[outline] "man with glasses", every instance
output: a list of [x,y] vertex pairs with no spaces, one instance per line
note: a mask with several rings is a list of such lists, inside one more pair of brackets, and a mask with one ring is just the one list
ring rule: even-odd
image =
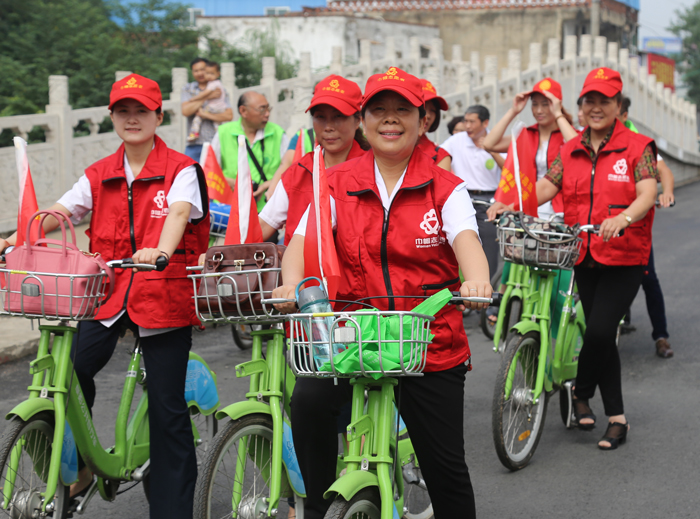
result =
[[181,107],[182,113],[187,119],[187,132],[189,136],[194,117],[198,115],[203,118],[198,137],[186,145],[185,154],[189,157],[198,162],[200,158],[202,147],[205,142],[211,142],[216,134],[216,128],[215,123],[223,123],[233,120],[233,111],[230,105],[228,93],[225,92],[224,102],[227,107],[222,113],[213,113],[203,109],[207,102],[219,98],[222,94],[221,89],[207,90],[208,80],[206,74],[206,69],[208,61],[198,56],[191,63],[191,69],[194,81],[183,86],[181,97]]
[[288,147],[289,139],[281,127],[269,121],[272,108],[265,96],[252,90],[241,95],[238,101],[239,119],[219,126],[218,131],[211,144],[218,158],[227,181],[233,187],[237,175],[238,161],[238,135],[246,136],[246,144],[251,174],[254,185],[254,195],[258,202],[258,211],[262,210],[266,202],[264,194],[281,162],[281,158]]
[[[452,171],[466,183],[472,200],[490,201],[494,195],[499,183],[504,158],[499,153],[491,153],[483,149],[483,141],[488,132],[488,128],[490,114],[486,107],[479,105],[473,105],[467,109],[464,119],[464,124],[466,131],[457,133],[448,138],[441,146],[452,156]],[[488,206],[476,202],[474,206],[476,213],[478,227],[482,245],[488,261],[491,274],[495,273],[498,262],[498,245],[496,241],[496,228],[492,223],[486,222],[486,210]]]

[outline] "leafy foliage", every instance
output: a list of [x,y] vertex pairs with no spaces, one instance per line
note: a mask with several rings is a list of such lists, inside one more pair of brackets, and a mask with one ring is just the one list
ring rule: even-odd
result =
[[697,1],[693,6],[682,9],[675,10],[677,20],[672,23],[670,29],[673,33],[682,38],[683,46],[681,57],[677,61],[679,64],[679,68],[683,73],[684,82],[689,86],[688,96],[696,105],[700,105],[700,1]]

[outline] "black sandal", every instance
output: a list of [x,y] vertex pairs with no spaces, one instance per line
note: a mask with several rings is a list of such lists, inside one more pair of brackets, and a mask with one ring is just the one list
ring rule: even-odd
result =
[[[573,402],[574,413],[578,429],[589,431],[595,428],[596,418],[588,404],[588,400],[578,399],[574,397]],[[594,423],[588,423],[582,424],[580,419],[592,419]]]
[[[609,422],[608,427],[604,436],[599,442],[598,444],[599,449],[604,450],[614,450],[626,441],[627,434],[630,428],[628,423]],[[605,441],[610,443],[610,447],[601,446],[600,441]]]

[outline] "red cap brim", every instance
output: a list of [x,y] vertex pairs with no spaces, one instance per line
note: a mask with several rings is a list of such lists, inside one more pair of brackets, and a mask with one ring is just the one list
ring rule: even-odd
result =
[[392,91],[397,93],[403,97],[410,102],[413,106],[418,107],[424,106],[424,100],[420,97],[416,96],[414,93],[407,89],[391,85],[372,91],[369,95],[364,97],[362,103],[363,106],[366,105],[371,98],[384,91]]
[[339,111],[346,116],[350,116],[360,111],[359,107],[354,106],[346,101],[337,97],[331,96],[317,96],[305,111],[308,112],[312,108],[319,105],[324,104],[331,106]]
[[143,104],[148,110],[154,111],[162,105],[148,97],[138,94],[132,94],[130,93],[119,98],[111,102],[108,108],[111,111],[114,105],[120,101],[126,99],[132,99],[137,101]]
[[425,99],[425,102],[436,100],[437,101],[439,106],[442,111],[446,111],[450,108],[448,104],[444,98],[439,96],[436,96],[429,99]]
[[598,92],[606,97],[611,98],[622,91],[609,83],[600,82],[583,87],[581,92],[579,98],[590,92]]

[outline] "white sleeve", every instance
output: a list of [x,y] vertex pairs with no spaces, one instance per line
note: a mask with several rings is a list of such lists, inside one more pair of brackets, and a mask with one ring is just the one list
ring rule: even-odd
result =
[[[310,205],[304,213],[294,233],[296,235],[305,236],[309,212],[310,212]],[[332,227],[335,231],[337,227],[337,222],[336,207],[334,198],[331,196],[330,199],[331,205]]]
[[663,157],[659,154],[657,154],[657,162],[663,161]]
[[64,206],[72,215],[70,219],[72,223],[77,224],[92,210],[93,204],[91,188],[90,183],[86,175],[82,175],[69,191],[64,194],[57,202]]
[[221,159],[221,149],[219,135],[217,130],[210,144],[212,148],[214,151],[217,161],[220,165],[222,164]]
[[283,180],[280,180],[272,196],[259,214],[259,218],[263,220],[274,229],[281,229],[287,220],[289,205],[289,199],[283,184]]
[[285,132],[282,136],[280,148],[280,158],[282,158],[288,149],[290,140],[290,139]]
[[169,207],[176,202],[187,202],[192,205],[188,221],[200,218],[203,216],[202,200],[195,166],[189,166],[181,170],[176,177],[166,197]]
[[454,136],[450,136],[444,143],[440,145],[440,147],[447,151],[451,156],[454,156],[455,152],[454,147],[454,140],[455,142]]
[[459,233],[465,230],[472,230],[479,234],[475,211],[465,183],[461,183],[453,191],[445,203],[442,210],[443,229],[451,247],[454,240]]

